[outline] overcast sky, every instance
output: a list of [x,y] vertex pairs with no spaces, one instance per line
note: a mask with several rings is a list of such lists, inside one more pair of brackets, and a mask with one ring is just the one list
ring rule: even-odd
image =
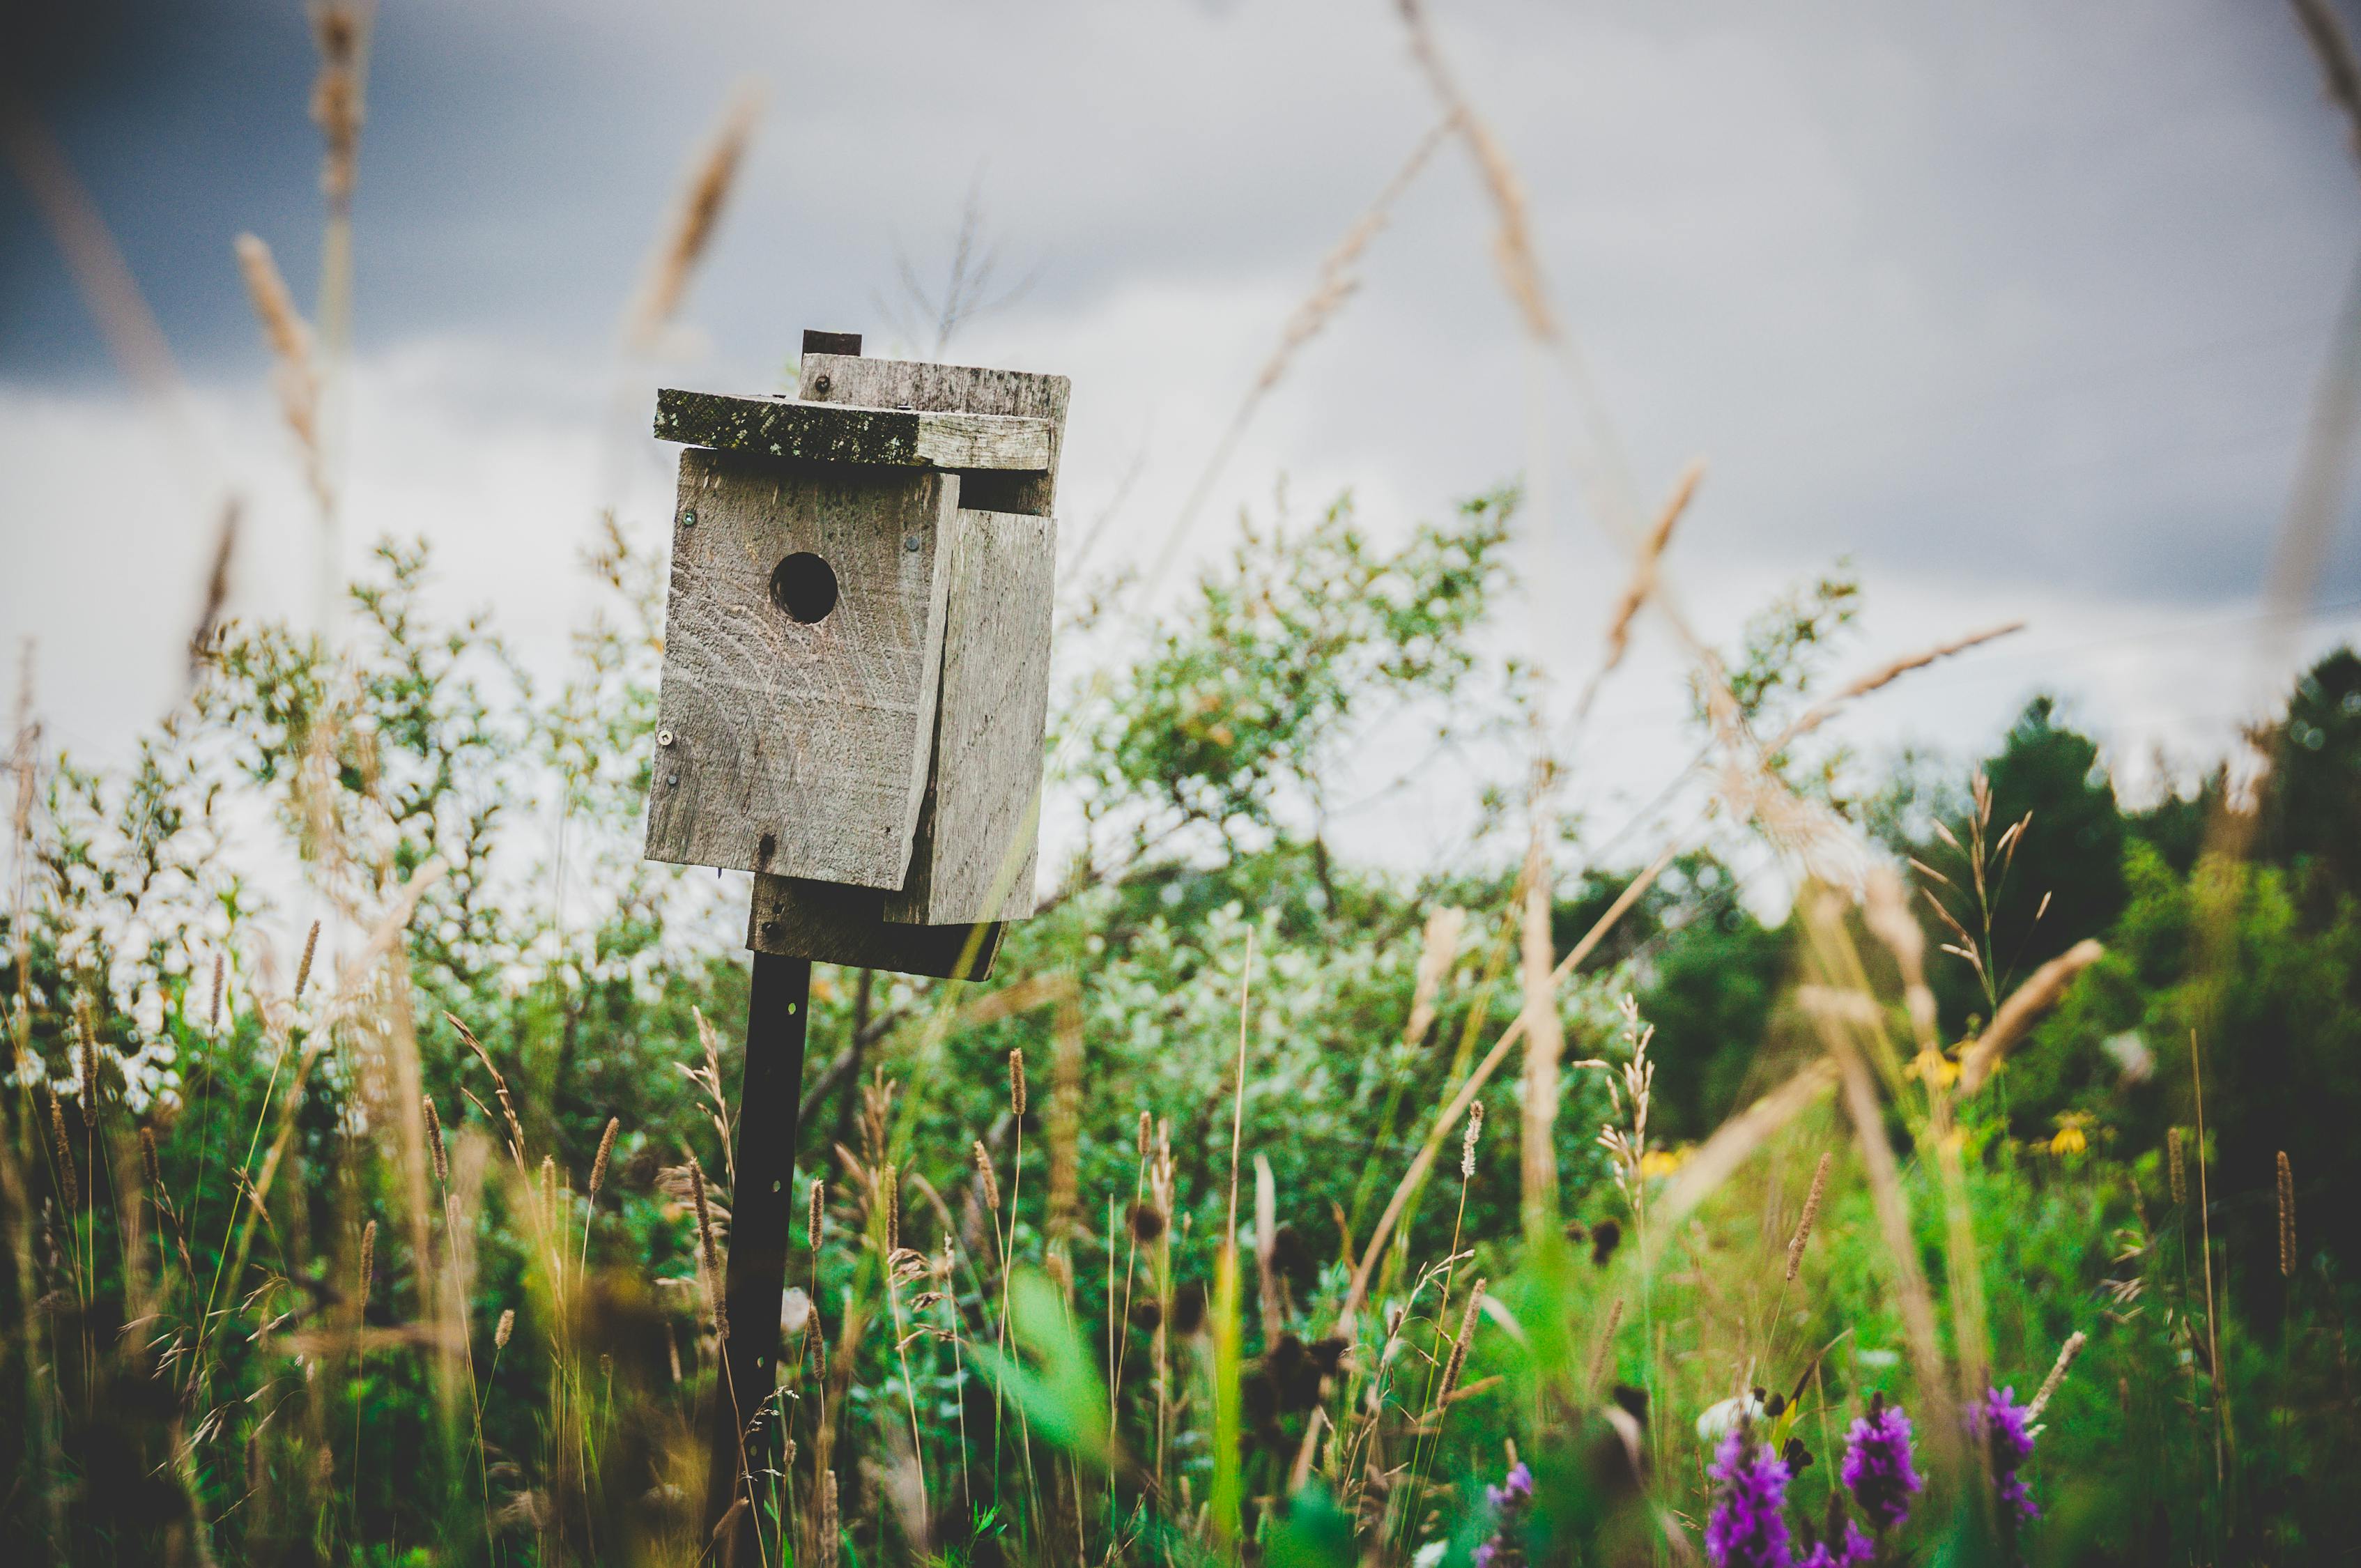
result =
[[[1722,641],[1776,588],[1849,555],[1869,588],[1861,663],[2015,614],[2034,630],[1865,707],[1850,732],[1861,745],[1987,743],[2031,691],[2059,689],[2130,773],[2159,745],[2184,761],[2218,749],[2251,704],[2260,576],[2361,227],[2361,182],[2292,17],[2262,0],[1905,6],[1434,0],[1440,39],[1527,182],[1543,263],[1647,494],[1700,455],[1710,471],[1671,562],[1699,629]],[[488,605],[533,657],[549,657],[585,603],[571,560],[610,488],[642,536],[661,541],[670,453],[642,435],[656,383],[773,389],[805,326],[858,330],[893,352],[896,258],[938,269],[972,189],[1021,297],[961,333],[950,357],[1070,374],[1075,391],[1060,506],[1068,543],[1109,515],[1098,565],[1151,557],[1316,267],[1435,119],[1392,6],[1378,0],[863,5],[381,0],[360,158],[352,532],[429,534],[453,602]],[[42,701],[55,739],[105,755],[169,705],[222,488],[248,499],[236,608],[302,614],[311,576],[305,503],[229,249],[240,230],[261,234],[308,301],[320,236],[317,137],[304,113],[314,62],[297,0],[91,0],[8,49],[178,356],[197,440],[183,453],[125,381],[25,191],[0,181],[0,631],[39,639]],[[1494,275],[1481,186],[1455,147],[1416,183],[1367,259],[1363,291],[1268,402],[1190,535],[1202,554],[1283,475],[1300,509],[1350,487],[1380,534],[1520,475],[1540,492],[1517,636],[1577,685],[1622,576],[1572,482],[1573,405],[1528,359]],[[615,324],[694,149],[741,82],[766,104],[743,174],[662,364],[623,364]],[[1589,731],[1601,775],[1637,794],[1678,742],[1672,665],[1656,638]],[[2341,527],[2306,648],[2361,625],[2361,543]]]

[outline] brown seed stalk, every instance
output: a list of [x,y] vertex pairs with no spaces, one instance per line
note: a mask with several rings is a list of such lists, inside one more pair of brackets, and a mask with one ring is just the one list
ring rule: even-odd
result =
[[1457,1385],[1463,1371],[1477,1317],[1488,1281],[1479,1278],[1473,1288],[1466,1306],[1436,1398],[1437,1406],[1447,1404]]
[[292,996],[299,1001],[304,992],[314,959],[322,923],[315,919],[309,930],[299,963]]
[[163,1183],[161,1179],[159,1152],[152,1129],[144,1125],[139,1128],[139,1137],[143,1171],[152,1197],[160,1203],[164,1196]]
[[2283,1149],[2277,1154],[2277,1179],[2279,1232],[2279,1266],[2283,1278],[2291,1277],[2297,1266],[2297,1239],[2291,1168],[2288,1154]]
[[807,1226],[807,1243],[815,1249],[819,1245],[824,1225],[826,1184],[824,1179],[815,1178],[811,1184],[808,1201]]
[[82,1113],[86,1125],[95,1124],[98,1110],[97,1047],[89,997],[85,994],[77,998],[77,1015],[80,1037],[79,1065],[82,1093]]
[[494,1341],[496,1350],[503,1349],[511,1337],[516,1315],[513,1308],[504,1309],[496,1327]]
[[448,1188],[448,1167],[442,1129],[434,1102],[430,1095],[423,1098],[426,1129],[426,1138],[437,1185]]
[[992,1161],[984,1144],[977,1139],[972,1145],[972,1157],[988,1210],[996,1217],[1001,1205],[1002,1197]]
[[2088,1339],[2085,1332],[2078,1330],[2066,1340],[2053,1366],[2026,1413],[2026,1420],[2029,1422],[2038,1419],[2041,1412],[2062,1382],[2069,1369]]
[[595,1200],[603,1184],[612,1150],[620,1131],[620,1117],[610,1117],[604,1132],[594,1160],[588,1185],[588,1197]]
[[825,1469],[820,1475],[820,1496],[817,1527],[818,1568],[839,1568],[841,1532],[838,1478],[833,1469]]
[[1469,1107],[1468,1119],[1463,1139],[1463,1152],[1461,1165],[1463,1179],[1472,1179],[1476,1166],[1476,1152],[1485,1115],[1484,1103],[1477,1100]]
[[1832,1160],[1832,1153],[1824,1151],[1818,1160],[1798,1225],[1787,1250],[1784,1282],[1791,1283],[1798,1277],[1803,1254],[1823,1198],[1827,1179]]
[[1027,1085],[1023,1051],[1019,1048],[1010,1050],[1008,1057],[1009,1094],[1012,1118],[1021,1121],[1027,1107]]
[[2186,1204],[2185,1151],[2182,1130],[2176,1125],[2168,1129],[2167,1157],[2171,1199],[2176,1206]]
[[48,1100],[51,1127],[59,1166],[59,1179],[65,1205],[69,1211],[81,1207],[78,1176],[60,1104],[53,1090],[44,1083],[44,1092]]
[[693,1153],[687,1156],[699,1241],[701,1264],[707,1277],[707,1286],[718,1334],[726,1342],[728,1336],[726,1310],[722,1297],[724,1278],[708,1201],[707,1179],[699,1163]]
[[225,982],[225,961],[224,954],[216,953],[213,972],[213,981],[207,1023],[207,1031],[209,1036],[217,1032]]
[[362,1235],[357,1279],[357,1296],[360,1310],[365,1312],[373,1277],[374,1256],[379,1223],[372,1218],[366,1224]]

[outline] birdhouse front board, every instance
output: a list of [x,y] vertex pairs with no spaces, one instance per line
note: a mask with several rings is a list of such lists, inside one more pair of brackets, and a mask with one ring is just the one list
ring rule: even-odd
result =
[[747,398],[666,390],[660,394],[655,433],[682,444],[646,855],[654,861],[747,870],[758,875],[749,946],[835,961],[945,974],[961,951],[988,966],[1000,922],[1031,914],[1055,554],[1051,503],[1067,397],[1065,378],[807,351],[797,398]]

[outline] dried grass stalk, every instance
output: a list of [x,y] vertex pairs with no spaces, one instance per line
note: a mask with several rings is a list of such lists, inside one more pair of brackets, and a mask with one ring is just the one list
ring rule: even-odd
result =
[[2287,1151],[2281,1150],[2276,1155],[2279,1256],[2279,1268],[2283,1277],[2291,1277],[2296,1269],[2298,1255],[2294,1199],[2290,1163]]
[[1662,560],[1677,522],[1682,519],[1706,468],[1702,458],[1693,460],[1681,474],[1647,535],[1640,543],[1633,570],[1610,615],[1601,663],[1586,685],[1576,707],[1577,718],[1587,714],[1608,677],[1619,667],[1628,651],[1631,628],[1640,610],[1656,593]]
[[2038,1420],[2048,1403],[2062,1383],[2071,1365],[2087,1341],[2087,1333],[2076,1330],[2064,1343],[2059,1354],[2036,1397],[2027,1409],[2026,1419],[2028,1422]]
[[1466,918],[1466,909],[1451,906],[1433,910],[1424,925],[1421,955],[1415,973],[1412,1006],[1404,1029],[1404,1045],[1414,1047],[1424,1038],[1435,1017],[1435,1001],[1443,980],[1455,956]]
[[1613,1344],[1625,1310],[1624,1299],[1619,1296],[1612,1302],[1587,1369],[1585,1387],[1595,1389],[1600,1381],[1612,1354]]
[[1824,1151],[1819,1157],[1796,1230],[1789,1245],[1784,1278],[1785,1283],[1792,1283],[1798,1276],[1805,1249],[1819,1210],[1832,1160],[1832,1153]]
[[422,1097],[427,1146],[437,1186],[447,1188],[449,1177],[447,1158],[442,1128],[434,1102],[430,1096]]
[[587,1197],[594,1201],[602,1187],[612,1151],[620,1132],[620,1117],[610,1117],[602,1135],[588,1179]]
[[994,1216],[996,1223],[1002,1198],[992,1159],[986,1147],[980,1139],[972,1144],[972,1158],[988,1212]]
[[357,1291],[360,1310],[365,1312],[372,1281],[378,1228],[378,1222],[372,1218],[365,1225],[361,1240],[358,1266],[357,1273]]
[[645,265],[642,285],[627,318],[626,336],[632,348],[643,352],[653,346],[675,312],[698,263],[708,247],[762,107],[761,93],[748,85],[738,90],[686,175],[676,211]]
[[76,1014],[79,1043],[78,1064],[81,1090],[81,1112],[86,1126],[94,1125],[98,1115],[99,1091],[96,1035],[90,999],[86,993],[77,996]]
[[[1444,1141],[1526,1032],[1528,1009],[1524,1009],[1481,1059],[1438,1117],[1393,1191],[1354,1273],[1337,1316],[1338,1332],[1349,1336],[1367,1294],[1369,1279],[1413,1193],[1419,1190],[1440,1153]],[[1553,979],[1561,981],[1574,971],[1670,864],[1680,848],[1677,843],[1668,846],[1621,894],[1554,969]]]
[[1522,1215],[1529,1245],[1554,1228],[1557,1208],[1557,1168],[1554,1127],[1559,1103],[1559,1069],[1564,1048],[1550,921],[1550,877],[1542,832],[1535,828],[1525,866],[1521,953],[1527,1046],[1524,1058],[1521,1174]]
[[1493,247],[1507,291],[1534,337],[1554,345],[1561,340],[1560,329],[1549,304],[1531,233],[1529,208],[1521,181],[1489,126],[1477,115],[1445,63],[1433,38],[1421,0],[1397,0],[1409,31],[1413,56],[1448,116],[1447,122],[1467,145],[1491,197],[1499,223]]
[[1476,1167],[1476,1153],[1485,1115],[1484,1103],[1477,1100],[1470,1106],[1467,1124],[1464,1135],[1461,1170],[1463,1179],[1472,1179]]
[[2087,938],[2063,954],[2044,963],[1999,1005],[1989,1026],[1961,1052],[1960,1075],[1954,1097],[1963,1100],[1976,1092],[1997,1064],[2042,1013],[2054,1004],[2073,977],[2104,955],[2103,945]]
[[496,1350],[504,1349],[512,1335],[516,1314],[513,1308],[503,1310],[496,1326],[494,1341]]
[[1385,226],[1391,209],[1432,158],[1452,126],[1447,118],[1425,134],[1376,200],[1323,260],[1312,291],[1285,323],[1279,342],[1246,392],[1183,505],[1144,580],[1159,581],[1265,397],[1280,382],[1296,355],[1333,320],[1359,289],[1358,262]]
[[1872,693],[1910,673],[1973,648],[2023,630],[2027,622],[2017,620],[1980,630],[1896,659],[1861,676],[1790,723],[1767,750],[1775,756],[1793,741],[1817,729],[1847,703]]
[[324,512],[334,508],[328,479],[321,419],[322,387],[313,331],[295,303],[268,244],[251,233],[237,236],[233,245],[248,296],[274,360],[273,380],[283,420],[295,437],[303,458],[307,482]]
[[321,929],[321,922],[315,919],[310,927],[299,962],[294,986],[291,994],[292,999],[300,1001],[303,993],[315,959],[318,940]]
[[2361,68],[2342,22],[2329,0],[2290,0],[2296,16],[2323,73],[2323,92],[2348,121],[2348,144],[2356,159],[2361,159]]
[[2186,1203],[2185,1148],[2182,1129],[2176,1125],[2168,1128],[2167,1146],[2167,1158],[2171,1201],[2177,1207]]
[[1651,1220],[1658,1232],[1666,1233],[1690,1213],[1781,1128],[1831,1091],[1839,1079],[1835,1064],[1822,1058],[1808,1064],[1783,1084],[1726,1121],[1692,1153],[1652,1207]]
[[1464,1310],[1435,1399],[1436,1407],[1446,1405],[1458,1384],[1464,1369],[1476,1322],[1488,1281],[1480,1277],[1473,1287]]
[[719,1337],[726,1343],[728,1336],[727,1314],[723,1298],[724,1277],[709,1204],[707,1178],[693,1152],[687,1157],[699,1244],[700,1272],[704,1275],[711,1313]]
[[334,214],[347,211],[355,184],[357,146],[363,121],[362,68],[373,6],[350,0],[330,0],[313,7],[313,36],[321,64],[310,104],[311,116],[323,134],[325,147],[321,186]]
[[81,1206],[78,1172],[75,1166],[61,1106],[53,1090],[44,1081],[43,1091],[48,1102],[49,1114],[58,1167],[58,1180],[66,1211],[78,1210]]

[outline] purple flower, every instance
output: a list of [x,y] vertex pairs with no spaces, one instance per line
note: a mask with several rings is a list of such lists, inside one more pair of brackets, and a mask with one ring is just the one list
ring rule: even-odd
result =
[[1715,1568],[1793,1568],[1794,1560],[1783,1508],[1790,1475],[1789,1467],[1743,1425],[1723,1439],[1708,1474],[1720,1484],[1706,1533],[1707,1556]]
[[1888,1403],[1882,1393],[1873,1396],[1869,1413],[1850,1424],[1840,1477],[1872,1528],[1882,1532],[1898,1526],[1907,1517],[1911,1497],[1924,1486],[1913,1464],[1911,1422],[1899,1406]]
[[1854,1521],[1846,1520],[1841,1542],[1832,1548],[1827,1541],[1817,1542],[1811,1552],[1801,1563],[1798,1568],[1861,1568],[1874,1560],[1875,1545]]
[[2033,1452],[2034,1439],[2027,1426],[2027,1409],[2015,1404],[2013,1388],[1989,1389],[1982,1398],[1970,1403],[1967,1413],[1971,1434],[1983,1445],[1998,1498],[2018,1524],[2029,1522],[2039,1515],[2020,1471]]
[[1521,1541],[1522,1519],[1533,1497],[1533,1479],[1528,1467],[1521,1462],[1512,1466],[1500,1486],[1486,1486],[1486,1500],[1497,1518],[1495,1533],[1477,1548],[1473,1557],[1474,1568],[1521,1568],[1525,1559]]
[[1521,1508],[1532,1499],[1533,1489],[1532,1478],[1528,1467],[1521,1461],[1510,1469],[1500,1486],[1486,1486],[1487,1502],[1497,1511],[1505,1513],[1513,1508]]

